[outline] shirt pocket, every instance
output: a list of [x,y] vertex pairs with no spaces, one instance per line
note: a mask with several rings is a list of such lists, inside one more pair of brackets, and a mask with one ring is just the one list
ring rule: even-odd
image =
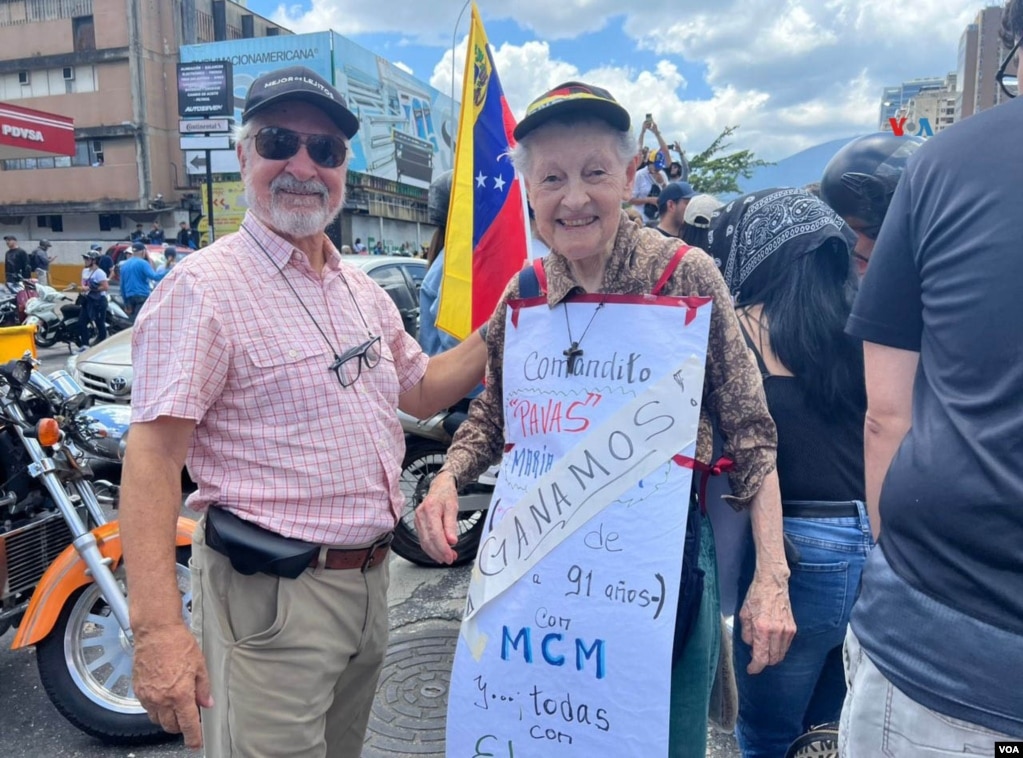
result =
[[230,393],[231,402],[244,417],[263,420],[276,425],[307,422],[317,411],[318,403],[305,401],[322,396],[328,381],[336,381],[328,368],[331,361],[330,351],[323,345],[318,345],[307,337],[268,333],[264,336],[246,339],[241,345],[243,357],[237,366],[233,379],[236,392]]
[[[259,369],[273,369],[281,367],[293,366],[316,357],[322,357],[326,359],[328,350],[323,346],[319,346],[305,341],[290,339],[283,335],[268,335],[261,339],[254,339],[247,341],[244,345],[244,350],[253,366]],[[326,372],[327,363],[323,363]]]

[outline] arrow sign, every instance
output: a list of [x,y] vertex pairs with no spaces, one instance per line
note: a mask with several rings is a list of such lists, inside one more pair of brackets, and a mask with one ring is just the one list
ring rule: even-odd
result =
[[204,175],[206,171],[207,156],[210,163],[210,168],[213,174],[230,173],[238,173],[240,169],[237,156],[234,150],[212,150],[208,152],[200,150],[196,151],[189,150],[185,152],[184,167],[188,175]]

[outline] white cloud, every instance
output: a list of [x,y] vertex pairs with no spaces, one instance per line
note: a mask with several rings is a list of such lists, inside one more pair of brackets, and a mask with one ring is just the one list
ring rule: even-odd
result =
[[[871,0],[654,0],[624,4],[617,0],[481,0],[484,21],[511,19],[538,39],[515,45],[496,38],[488,25],[498,70],[512,110],[520,117],[530,100],[561,81],[578,78],[608,87],[639,121],[644,113],[653,112],[669,141],[678,138],[694,152],[705,146],[727,125],[740,124],[733,146],[751,148],[771,160],[830,139],[875,129],[881,87],[921,76],[940,76],[955,68],[959,36],[985,4],[982,0],[928,0],[914,3]],[[460,86],[468,11],[460,24],[460,43],[454,54],[447,49],[463,0],[433,0],[429,4],[402,0],[313,0],[309,11],[280,5],[274,19],[299,32],[332,28],[343,34],[390,32],[402,35],[403,43],[437,45],[440,57],[429,82],[442,91],[450,93],[453,57],[456,81]],[[610,48],[605,58],[616,61],[581,71],[579,65],[552,55],[550,42],[572,39],[613,25],[621,30],[643,54],[644,65],[630,65],[633,49]],[[691,63],[702,67],[711,95],[695,100],[680,70],[691,71]]]
[[414,76],[415,74],[412,68],[408,65],[403,62],[399,61],[394,61],[393,64],[395,67],[409,74]]

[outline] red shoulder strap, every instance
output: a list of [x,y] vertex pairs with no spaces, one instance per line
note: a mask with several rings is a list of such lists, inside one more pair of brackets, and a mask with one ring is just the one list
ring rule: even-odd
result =
[[685,255],[691,248],[690,246],[683,244],[676,251],[652,290],[652,294],[659,295],[666,284],[672,276]]
[[543,262],[543,258],[535,258],[532,263],[539,287],[539,290],[542,295],[546,295],[548,291],[547,279]]

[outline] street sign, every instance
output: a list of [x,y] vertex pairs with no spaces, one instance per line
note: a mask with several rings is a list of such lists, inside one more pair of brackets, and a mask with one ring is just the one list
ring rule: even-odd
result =
[[219,118],[215,119],[179,120],[179,130],[181,134],[217,133],[231,131],[231,119],[227,118]]
[[193,63],[177,63],[178,93],[178,114],[181,118],[196,117],[225,117],[233,115],[233,69],[230,61],[209,61]]
[[196,135],[190,135],[179,137],[181,150],[227,150],[231,149],[231,139],[229,135],[204,136]]
[[211,173],[217,174],[232,173],[238,173],[240,170],[235,150],[215,150],[210,152],[200,151],[186,151],[185,156],[185,166],[187,175],[205,175],[207,166],[207,153],[211,162]]

